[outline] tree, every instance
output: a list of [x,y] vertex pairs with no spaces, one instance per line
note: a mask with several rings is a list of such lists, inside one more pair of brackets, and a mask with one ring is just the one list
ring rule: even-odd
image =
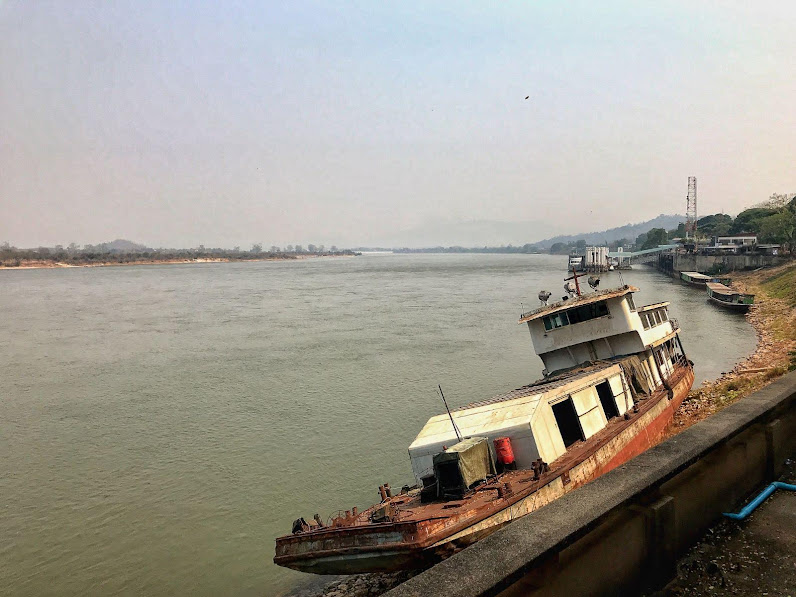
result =
[[549,250],[550,254],[565,254],[569,253],[569,247],[566,243],[558,242],[552,245]]
[[262,251],[262,244],[258,243],[254,243],[256,244],[253,244],[250,252],[254,254],[260,254]]
[[699,219],[697,222],[697,230],[700,235],[711,236],[723,236],[728,233],[733,223],[733,218],[726,214],[720,214],[709,215]]
[[666,230],[662,228],[653,228],[647,233],[645,242],[642,244],[641,249],[651,249],[668,242],[668,236]]
[[751,208],[741,212],[735,219],[729,229],[729,234],[751,233],[755,233],[759,232],[762,220],[777,213],[777,209],[765,208]]
[[643,233],[639,235],[638,235],[635,242],[635,247],[637,250],[639,249],[646,243],[647,239],[647,233]]
[[793,214],[783,211],[765,218],[760,222],[759,239],[762,243],[772,243],[785,245],[789,248],[792,246],[794,238],[794,229],[796,222]]
[[270,248],[270,252],[273,253],[277,253],[281,252],[281,251],[280,247],[273,245]]
[[295,252],[298,253],[303,253],[304,251],[303,246],[301,245],[295,245]]
[[578,239],[576,242],[576,246],[579,251],[585,251],[587,242],[583,239]]
[[332,245],[330,249],[330,252],[335,253],[339,252],[337,246],[333,245]]
[[317,248],[316,245],[312,244],[309,244],[308,247],[308,251],[311,253],[315,253],[317,252]]

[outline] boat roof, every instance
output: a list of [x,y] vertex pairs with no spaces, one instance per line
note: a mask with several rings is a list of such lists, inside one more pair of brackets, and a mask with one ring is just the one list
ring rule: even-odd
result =
[[637,287],[625,285],[619,288],[602,290],[561,301],[536,309],[527,313],[523,313],[519,321],[520,324],[537,319],[558,312],[571,309],[571,308],[625,295],[626,294],[639,291]]
[[664,301],[660,302],[647,305],[641,307],[637,307],[636,312],[642,312],[652,310],[654,309],[668,306],[671,303],[668,301]]
[[[483,435],[487,435],[492,431],[520,425],[527,427],[541,401],[549,394],[561,394],[572,393],[593,384],[595,378],[602,379],[620,371],[617,362],[600,362],[569,373],[551,381],[542,380],[483,401],[473,403],[452,410],[451,413],[463,437]],[[444,413],[430,418],[410,446],[410,450],[426,445],[449,440],[454,431],[448,414]],[[616,371],[609,371],[614,366]]]
[[680,274],[686,275],[691,278],[699,280],[709,280],[714,278],[698,272],[684,271]]
[[728,287],[725,285],[720,283],[708,282],[706,285],[712,292],[725,295],[740,295],[753,296]]

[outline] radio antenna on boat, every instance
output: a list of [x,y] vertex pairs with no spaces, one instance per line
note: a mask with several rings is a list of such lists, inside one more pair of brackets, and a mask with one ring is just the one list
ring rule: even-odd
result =
[[[578,280],[578,273],[573,265],[572,272],[572,276],[568,278],[565,278],[565,281],[574,280],[575,282],[575,289],[573,294],[579,297],[581,296],[581,292],[580,287]],[[565,284],[565,288],[569,294],[570,290],[566,286]]]
[[441,388],[441,385],[438,385],[439,391],[447,412],[449,416],[455,433],[458,441],[461,442],[461,435],[459,430],[455,422]]

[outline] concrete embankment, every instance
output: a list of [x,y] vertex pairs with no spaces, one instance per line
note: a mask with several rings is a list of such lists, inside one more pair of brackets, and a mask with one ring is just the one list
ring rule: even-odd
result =
[[662,585],[674,575],[674,562],[725,511],[735,510],[752,493],[778,475],[787,457],[796,449],[796,375],[795,371],[662,443],[615,470],[550,505],[519,520],[387,593],[391,597],[434,595],[473,597],[485,595],[602,595],[635,592]]

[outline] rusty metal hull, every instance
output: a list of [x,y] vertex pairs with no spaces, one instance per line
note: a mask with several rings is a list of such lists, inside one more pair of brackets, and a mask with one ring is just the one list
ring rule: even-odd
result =
[[343,574],[392,571],[423,567],[440,560],[493,532],[513,520],[540,508],[576,488],[611,470],[659,442],[669,421],[690,390],[695,378],[690,364],[679,364],[668,380],[672,393],[662,388],[638,404],[639,408],[628,420],[614,419],[599,433],[569,449],[565,455],[550,464],[550,470],[535,479],[532,470],[507,471],[480,487],[472,494],[459,501],[421,503],[418,491],[390,498],[396,512],[393,522],[375,524],[368,521],[375,506],[350,519],[328,526],[278,538],[274,563],[293,569],[320,574]]

